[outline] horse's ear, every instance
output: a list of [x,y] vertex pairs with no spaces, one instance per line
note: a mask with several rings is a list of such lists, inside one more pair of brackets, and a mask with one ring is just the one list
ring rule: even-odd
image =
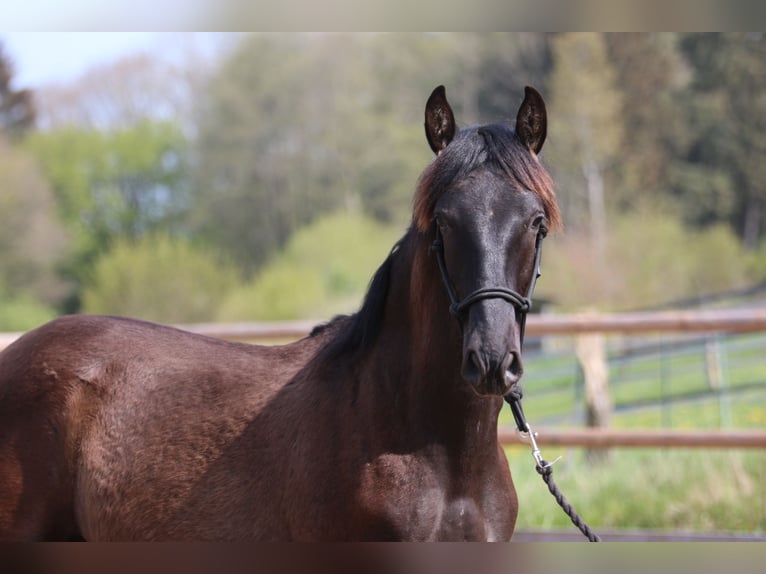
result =
[[525,97],[518,111],[516,121],[516,133],[521,142],[529,149],[537,155],[542,148],[547,134],[547,115],[544,100],[537,90],[528,86],[525,89]]
[[446,98],[445,87],[441,85],[433,90],[427,102],[425,110],[425,126],[426,136],[429,144],[434,153],[439,154],[452,140],[455,134],[455,122],[453,112]]

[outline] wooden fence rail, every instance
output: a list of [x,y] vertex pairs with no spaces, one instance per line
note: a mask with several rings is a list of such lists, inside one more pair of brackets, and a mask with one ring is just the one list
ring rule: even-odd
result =
[[[547,446],[582,447],[593,449],[617,447],[723,448],[766,449],[766,431],[758,430],[672,430],[668,429],[652,430],[636,430],[605,428],[550,428],[537,430],[536,441],[540,447]],[[499,441],[506,446],[522,445],[526,443],[513,428],[499,428]]]
[[766,307],[733,309],[619,313],[609,314],[573,314],[565,315],[547,314],[530,316],[527,330],[529,334],[544,335],[574,335],[582,333],[613,333],[630,334],[672,332],[682,333],[725,332],[743,332],[766,331]]
[[[575,335],[583,333],[616,333],[629,334],[671,332],[743,332],[766,331],[766,308],[749,308],[745,309],[670,311],[603,314],[598,313],[530,315],[527,325],[527,333],[531,335]],[[317,323],[316,321],[286,321],[270,323],[255,322],[241,323],[205,323],[178,325],[183,329],[213,337],[236,341],[272,341],[291,340],[306,336]],[[21,333],[0,333],[0,350],[19,337]]]
[[[604,314],[596,313],[558,314],[537,314],[529,316],[526,329],[529,335],[575,335],[583,333],[616,333],[629,334],[671,332],[743,332],[766,331],[766,308],[645,312]],[[235,323],[225,324],[207,323],[187,325],[181,327],[201,334],[233,340],[293,339],[307,335],[317,323],[308,321],[288,321],[275,323]]]

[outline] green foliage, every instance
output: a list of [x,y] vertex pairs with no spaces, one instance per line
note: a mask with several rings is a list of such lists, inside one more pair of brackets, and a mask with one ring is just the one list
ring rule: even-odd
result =
[[[477,121],[473,99],[482,83],[477,65],[471,65],[482,38],[474,35],[340,35],[294,36],[254,35],[226,61],[210,83],[208,96],[200,112],[195,221],[204,237],[235,257],[245,269],[255,270],[299,228],[311,222],[318,215],[352,205],[384,222],[407,222],[417,178],[432,156],[420,128],[425,101],[432,88],[443,82],[454,87],[456,106],[472,110],[463,121]],[[507,95],[506,115],[512,112],[514,95]],[[504,43],[494,42],[497,52]]]
[[222,321],[265,320],[285,320],[299,318],[323,318],[319,309],[326,295],[321,279],[314,270],[296,268],[284,263],[268,265],[259,275],[258,279],[236,289],[225,298],[216,319]]
[[67,294],[67,286],[57,275],[57,263],[66,255],[68,238],[56,216],[56,209],[52,192],[33,159],[21,151],[11,147],[0,137],[0,291],[13,298],[22,296],[38,299],[48,304],[56,304]]
[[185,192],[185,143],[179,127],[171,122],[142,121],[130,126],[107,131],[71,126],[30,135],[24,142],[24,148],[38,159],[55,193],[58,214],[74,237],[75,258],[70,273],[77,277],[84,275],[91,261],[115,239],[134,238],[156,229],[172,229],[178,216],[187,206]]
[[615,310],[634,310],[684,298],[704,295],[744,286],[754,278],[750,256],[728,227],[722,224],[698,231],[685,228],[680,220],[671,214],[645,208],[640,211],[611,218],[608,238],[606,271],[598,272],[591,264],[591,246],[589,237],[572,233],[552,238],[545,248],[543,275],[538,285],[540,293],[551,299],[562,309],[577,309],[591,307]]
[[618,120],[624,134],[617,160],[610,167],[610,186],[607,195],[608,204],[620,210],[629,210],[648,197],[655,201],[667,196],[670,183],[669,170],[675,167],[691,133],[690,127],[685,120],[685,111],[690,99],[688,88],[691,74],[688,66],[677,47],[678,35],[670,33],[618,34],[605,35],[609,55],[617,74],[617,80],[623,104]]
[[609,56],[604,33],[568,33],[557,35],[552,41],[554,67],[551,74],[550,113],[550,133],[555,134],[544,153],[550,158],[560,185],[568,192],[561,199],[567,224],[579,230],[590,230],[595,242],[602,242],[604,233],[606,196],[611,190],[604,187],[605,172],[620,152],[623,135],[623,125],[620,117],[622,110],[622,94],[617,85],[615,67]]
[[247,284],[233,291],[222,305],[218,318],[223,321],[246,320],[273,320],[302,318],[325,319],[336,313],[353,311],[359,304],[366,287],[375,270],[382,262],[398,237],[397,229],[384,226],[365,216],[346,212],[339,212],[324,216],[311,225],[296,232],[282,251]]
[[403,230],[382,225],[364,215],[342,211],[322,217],[310,226],[296,233],[284,250],[284,259],[296,267],[313,268],[321,273],[321,277],[329,292],[342,296],[358,294],[365,289],[374,271],[382,262]]
[[163,234],[149,234],[135,241],[125,239],[117,240],[110,250],[98,259],[84,289],[83,310],[88,313],[124,315],[162,322],[176,323],[209,321],[215,317],[221,301],[237,281],[237,274],[234,268],[221,262],[211,250],[196,247],[188,241]]
[[766,239],[762,240],[758,249],[752,253],[748,263],[749,263],[749,275],[757,282],[766,282]]
[[[712,177],[715,186],[684,185],[690,178],[674,180],[673,191],[682,203],[692,209],[687,212],[687,220],[694,224],[722,221],[732,226],[748,248],[756,249],[766,227],[766,188],[762,183],[766,178],[766,163],[762,160],[766,154],[766,74],[763,63],[766,59],[766,36],[762,33],[727,33],[723,34],[688,34],[683,36],[680,47],[693,69],[693,80],[684,103],[685,118],[691,128],[691,135],[682,157],[686,164],[686,172],[697,170],[702,174],[697,181]],[[716,202],[710,200],[711,191],[725,198],[720,212]]]
[[566,154],[574,155],[579,164],[591,160],[604,164],[610,161],[620,148],[622,137],[622,124],[619,117],[622,111],[622,94],[616,83],[616,69],[608,53],[605,35],[601,33],[565,33],[556,36],[552,42],[554,65],[551,78],[551,121],[558,134],[555,140],[566,143]]
[[57,315],[56,311],[53,307],[43,304],[32,298],[27,296],[23,296],[7,298],[0,295],[0,331],[7,332],[23,332],[32,329],[52,319]]
[[13,82],[14,69],[12,63],[5,53],[2,43],[0,43],[0,135],[13,139],[19,138],[34,126],[35,118],[35,108],[31,90],[25,89],[15,89]]
[[610,297],[619,308],[633,308],[658,304],[672,300],[718,292],[745,285],[746,260],[744,250],[729,229],[721,224],[703,232],[686,230],[676,218],[656,213],[647,213],[620,217],[616,223],[610,246],[612,253],[611,264],[621,278]]

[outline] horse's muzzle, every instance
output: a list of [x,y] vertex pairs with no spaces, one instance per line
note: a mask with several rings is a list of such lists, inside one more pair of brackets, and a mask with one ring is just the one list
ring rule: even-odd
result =
[[503,301],[493,300],[479,302],[469,310],[464,327],[461,375],[477,394],[503,396],[521,379],[523,372],[519,331],[514,308]]

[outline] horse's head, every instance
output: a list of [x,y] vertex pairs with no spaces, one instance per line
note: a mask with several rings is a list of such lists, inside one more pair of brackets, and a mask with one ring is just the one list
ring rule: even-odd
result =
[[521,342],[524,322],[538,270],[540,241],[549,228],[560,223],[551,181],[537,157],[546,136],[546,111],[542,98],[533,88],[527,88],[514,125],[496,124],[456,130],[454,116],[446,98],[444,88],[440,86],[432,94],[426,106],[426,133],[429,144],[438,156],[422,175],[415,204],[415,222],[422,234],[431,234],[444,287],[451,302],[450,310],[456,317],[462,332],[462,376],[479,395],[505,395],[522,376]]

